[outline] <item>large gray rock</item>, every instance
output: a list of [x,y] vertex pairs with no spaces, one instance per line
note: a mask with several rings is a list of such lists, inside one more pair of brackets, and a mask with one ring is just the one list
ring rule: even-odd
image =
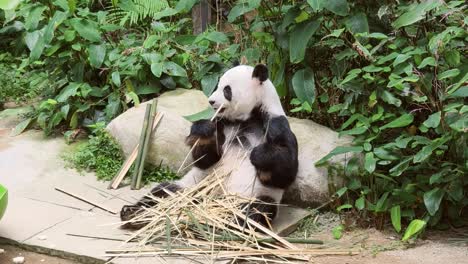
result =
[[[313,121],[294,118],[289,118],[290,125],[298,140],[299,146],[299,171],[297,180],[288,190],[284,197],[285,201],[292,204],[307,206],[312,206],[326,202],[329,198],[329,185],[341,185],[340,179],[330,181],[326,167],[315,167],[315,163],[337,146],[344,145],[349,145],[352,139],[351,137],[339,137],[337,133],[328,128],[315,123]],[[157,132],[153,137],[147,158],[147,162],[158,166],[161,162],[175,171],[179,169],[189,150],[183,141],[189,133],[191,123],[182,117],[197,113],[206,109],[209,105],[206,97],[202,92],[195,90],[178,89],[164,94],[158,98],[158,111],[163,112],[164,116],[159,125]],[[108,125],[107,129],[121,145],[125,155],[128,156],[138,142],[142,125],[146,103],[130,109],[116,118]],[[344,164],[345,155],[333,157],[332,162]],[[192,161],[190,156],[185,164],[189,165]]]
[[[201,91],[181,89],[176,90],[165,93],[158,98],[158,111],[164,114],[158,126],[157,131],[151,139],[152,141],[146,159],[149,163],[157,166],[161,164],[170,167],[174,172],[178,170],[190,150],[185,144],[185,137],[189,134],[191,123],[182,117],[197,113],[206,109],[209,105],[205,95]],[[146,102],[130,109],[110,122],[107,128],[108,132],[118,141],[121,146],[125,156],[129,156],[139,141],[146,105],[150,102]],[[184,165],[188,165],[194,161],[189,157]]]

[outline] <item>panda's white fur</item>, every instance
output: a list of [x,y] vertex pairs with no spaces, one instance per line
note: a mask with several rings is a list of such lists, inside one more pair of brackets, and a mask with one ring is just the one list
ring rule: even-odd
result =
[[[219,115],[228,119],[246,120],[255,106],[260,102],[262,102],[263,110],[273,116],[280,116],[285,114],[273,83],[268,79],[262,83],[257,79],[252,77],[254,67],[245,65],[240,65],[230,69],[220,78],[217,89],[208,99],[215,102],[213,106],[215,110],[221,106],[226,109]],[[232,89],[232,96],[236,99],[232,102],[228,101],[223,95],[223,90],[228,84]]]
[[[223,146],[223,154],[221,159],[214,167],[208,170],[204,170],[194,167],[181,179],[176,183],[181,187],[186,188],[194,185],[215,170],[220,173],[230,173],[230,175],[225,183],[225,187],[228,192],[247,197],[252,197],[269,196],[279,203],[284,193],[283,189],[265,186],[258,180],[256,168],[252,164],[249,158],[251,150],[265,141],[263,134],[248,134],[247,139],[250,144],[248,147],[241,144],[232,144],[237,140],[238,126],[228,126],[223,129],[226,136],[226,140]],[[217,89],[208,99],[213,102],[212,106],[216,111],[220,106],[224,110],[218,114],[220,117],[231,120],[245,120],[249,118],[252,111],[255,107],[261,103],[263,111],[268,113],[272,117],[285,115],[275,88],[272,82],[268,79],[262,83],[256,78],[252,77],[254,67],[244,65],[240,65],[230,69],[220,78]],[[230,85],[232,93],[232,101],[227,100],[223,94],[223,88]]]

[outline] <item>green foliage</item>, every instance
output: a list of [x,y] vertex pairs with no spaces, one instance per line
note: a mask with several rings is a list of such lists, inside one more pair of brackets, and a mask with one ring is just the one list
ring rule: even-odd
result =
[[97,178],[101,180],[110,180],[119,172],[124,160],[120,147],[110,135],[104,129],[96,129],[95,135],[91,135],[86,143],[78,145],[74,151],[66,156],[65,158],[71,166],[81,171],[95,171]]
[[[119,171],[124,161],[124,157],[120,148],[120,147],[113,137],[108,134],[104,129],[104,123],[98,123],[98,124],[91,126],[94,134],[90,136],[88,141],[80,144],[71,152],[64,156],[64,159],[68,162],[69,166],[77,169],[80,171],[94,171],[98,179],[107,181],[112,179]],[[161,164],[157,167],[146,165],[143,175],[143,182],[146,183],[168,181],[174,180],[178,178],[177,174]],[[131,175],[134,168],[132,166],[128,174]]]
[[10,101],[13,101],[17,103],[24,103],[32,100],[43,94],[47,87],[46,75],[35,71],[27,72],[20,64],[23,60],[20,58],[14,58],[12,54],[7,52],[5,53],[0,53],[0,104]]
[[[29,58],[20,63],[25,72],[42,69],[51,91],[38,108],[31,120],[49,133],[59,128],[73,129],[102,121],[109,121],[125,109],[161,92],[179,87],[200,88],[207,96],[213,91],[229,60],[245,57],[251,65],[260,62],[267,64],[270,70],[270,77],[290,114],[310,119],[338,130],[340,136],[354,136],[353,146],[339,146],[315,164],[344,175],[348,184],[337,193],[340,209],[352,210],[365,217],[373,216],[379,228],[387,218],[398,232],[414,219],[423,219],[428,226],[434,226],[443,218],[458,226],[467,207],[468,171],[467,131],[468,115],[467,97],[468,65],[464,51],[467,39],[466,4],[462,1],[353,1],[341,0],[265,1],[232,1],[226,19],[219,13],[220,23],[230,23],[227,32],[219,32],[211,28],[197,36],[192,35],[189,11],[196,1],[167,1],[169,7],[160,10],[156,7],[147,13],[134,5],[145,6],[153,3],[138,1],[113,2],[112,8],[105,10],[88,1],[57,1],[47,4],[28,1],[21,3],[13,15],[11,11],[0,14],[4,26],[0,30],[0,45],[19,53],[26,52]],[[351,158],[344,168],[336,169],[327,163],[335,156],[344,154],[362,155],[362,159]],[[187,119],[195,119],[213,114],[209,110]],[[138,27],[129,19],[134,12]]]
[[408,226],[402,239],[402,241],[406,241],[411,238],[415,236],[421,232],[425,228],[426,224],[426,222],[422,220],[416,219],[415,219],[411,221],[411,222]]
[[[0,47],[16,49],[19,53],[28,52],[28,58],[22,61],[21,67],[26,71],[37,67],[47,78],[47,85],[50,91],[43,102],[37,108],[36,113],[32,120],[48,134],[56,130],[71,130],[99,122],[108,122],[126,109],[160,93],[178,87],[189,88],[200,85],[200,80],[206,92],[211,93],[224,66],[224,61],[218,54],[207,58],[213,51],[214,45],[228,42],[227,36],[220,32],[210,30],[197,37],[190,34],[191,28],[190,19],[183,17],[197,1],[181,1],[177,2],[170,16],[182,16],[174,21],[158,13],[162,7],[155,3],[140,0],[135,2],[127,1],[119,2],[116,8],[121,8],[132,25],[136,20],[147,25],[143,32],[131,27],[125,29],[124,24],[113,20],[116,9],[103,10],[86,1],[67,2],[59,1],[48,3],[26,1],[20,4],[17,11],[9,21],[4,13],[5,26],[0,29]],[[153,22],[147,18],[156,16],[155,11],[163,19]],[[7,89],[21,94],[21,89]],[[207,60],[203,65],[197,62]],[[15,75],[15,82],[20,79]]]

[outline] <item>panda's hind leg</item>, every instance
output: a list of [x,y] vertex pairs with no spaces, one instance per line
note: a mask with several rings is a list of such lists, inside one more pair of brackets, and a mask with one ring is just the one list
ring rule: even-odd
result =
[[[278,212],[278,206],[274,198],[264,195],[256,198],[255,202],[248,204],[244,205],[245,211],[245,215],[252,220],[266,227],[271,229],[271,225],[272,221],[276,216]],[[239,219],[240,223],[244,226],[244,219]],[[258,228],[253,228],[256,229]]]
[[150,195],[146,195],[137,202],[136,204],[123,206],[120,212],[120,217],[122,222],[127,222],[122,225],[122,228],[127,229],[139,229],[143,227],[149,223],[145,221],[132,222],[128,222],[143,212],[144,212],[145,208],[149,208],[155,206],[156,202],[153,197],[162,198],[167,197],[168,195],[167,191],[172,192],[177,192],[182,188],[176,183],[164,182],[159,184],[151,190]]

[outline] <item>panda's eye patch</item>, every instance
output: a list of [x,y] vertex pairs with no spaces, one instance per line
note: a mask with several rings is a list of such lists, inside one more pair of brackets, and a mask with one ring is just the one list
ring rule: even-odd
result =
[[232,99],[232,93],[231,88],[228,84],[227,86],[225,86],[223,90],[224,96],[228,101],[231,101]]

